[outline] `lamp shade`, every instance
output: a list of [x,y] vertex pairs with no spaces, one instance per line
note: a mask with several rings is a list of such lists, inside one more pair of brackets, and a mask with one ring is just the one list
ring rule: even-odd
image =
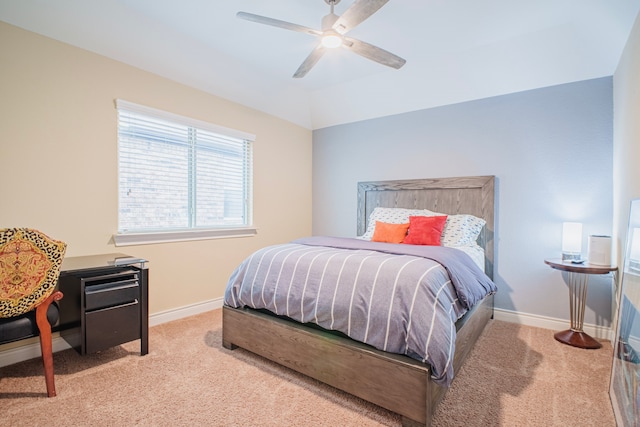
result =
[[575,222],[563,222],[562,243],[562,249],[563,259],[568,259],[575,258],[576,254],[578,259],[582,249],[582,224]]

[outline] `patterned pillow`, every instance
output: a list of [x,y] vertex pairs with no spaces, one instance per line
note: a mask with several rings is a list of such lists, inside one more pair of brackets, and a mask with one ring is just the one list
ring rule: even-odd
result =
[[398,224],[409,223],[409,216],[428,216],[441,215],[425,209],[416,209],[394,208],[376,207],[370,215],[366,232],[358,238],[365,240],[372,240],[375,228],[376,221],[392,224]]
[[448,216],[443,233],[441,242],[442,246],[454,247],[474,245],[481,232],[483,227],[487,222],[483,219],[471,215],[463,214],[458,215],[452,215]]
[[[452,247],[467,246],[476,244],[477,239],[486,223],[484,219],[468,214],[448,215],[442,235],[441,242],[442,246]],[[447,214],[434,212],[426,209],[416,209],[394,208],[376,207],[370,215],[366,232],[358,238],[365,240],[372,240],[375,228],[376,221],[394,224],[400,224],[409,222],[409,216],[442,216]]]
[[28,312],[34,309],[46,299],[55,289],[66,248],[66,243],[53,240],[36,230],[24,228],[11,228],[9,229],[0,229],[0,318],[14,317]]

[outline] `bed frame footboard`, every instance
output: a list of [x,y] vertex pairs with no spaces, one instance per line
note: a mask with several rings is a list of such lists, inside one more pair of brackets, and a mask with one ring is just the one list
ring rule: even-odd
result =
[[[240,347],[301,373],[401,415],[405,426],[429,425],[435,408],[444,395],[446,389],[434,383],[430,378],[429,366],[408,357],[380,351],[348,338],[247,308],[237,309],[223,306],[223,346],[228,349]],[[489,296],[468,313],[459,321],[453,371],[457,372],[493,313],[493,296]]]

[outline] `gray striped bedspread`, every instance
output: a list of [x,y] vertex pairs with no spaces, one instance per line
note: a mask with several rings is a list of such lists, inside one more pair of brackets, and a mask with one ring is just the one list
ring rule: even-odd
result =
[[266,247],[255,252],[238,266],[230,277],[225,294],[225,304],[231,307],[248,307],[267,310],[302,323],[314,323],[326,329],[340,331],[353,339],[370,345],[380,350],[405,355],[429,364],[432,369],[432,377],[437,383],[448,386],[453,378],[453,357],[455,350],[456,321],[479,300],[496,291],[496,286],[464,252],[452,248],[369,242],[358,239],[327,237],[310,237],[285,244]]

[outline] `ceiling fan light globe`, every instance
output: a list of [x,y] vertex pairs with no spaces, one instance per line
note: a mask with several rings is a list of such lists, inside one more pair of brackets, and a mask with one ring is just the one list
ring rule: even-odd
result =
[[329,34],[331,35],[327,35],[323,36],[321,41],[322,45],[326,48],[330,48],[331,49],[339,47],[342,45],[342,39],[340,36],[333,34]]

